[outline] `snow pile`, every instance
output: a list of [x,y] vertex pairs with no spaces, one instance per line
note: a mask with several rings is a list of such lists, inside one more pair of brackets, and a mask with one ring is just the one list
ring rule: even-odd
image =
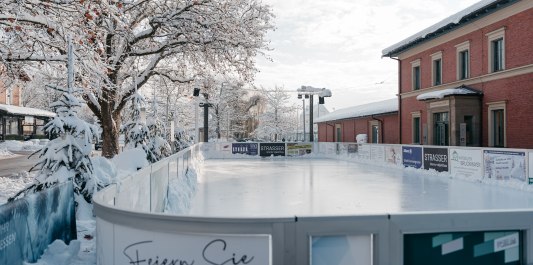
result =
[[12,153],[8,150],[5,148],[0,148],[0,158],[3,158],[16,156],[16,155]]
[[167,197],[167,201],[164,212],[174,214],[184,214],[188,213],[190,208],[193,197],[196,192],[197,182],[197,175],[195,171],[190,167],[183,178],[172,178],[169,183],[168,193]]
[[458,88],[451,88],[440,90],[424,93],[417,96],[417,100],[422,101],[422,100],[437,99],[441,99],[447,96],[454,95],[471,95],[480,94],[477,92],[466,88],[460,87]]
[[40,144],[40,140],[38,144],[34,141],[19,141],[9,140],[2,143],[0,143],[0,157],[1,155],[1,150],[7,150],[11,152],[16,152],[25,151],[32,152],[37,151],[43,148],[43,145]]
[[117,155],[112,159],[112,163],[113,163],[117,170],[117,176],[126,176],[144,167],[149,165],[147,160],[145,151],[140,147],[130,149],[126,149],[121,153]]
[[0,177],[0,204],[6,203],[9,198],[13,196],[19,191],[23,189],[27,186],[33,182],[33,175],[30,175],[27,171],[23,171],[16,174],[11,175],[13,176],[5,177]]

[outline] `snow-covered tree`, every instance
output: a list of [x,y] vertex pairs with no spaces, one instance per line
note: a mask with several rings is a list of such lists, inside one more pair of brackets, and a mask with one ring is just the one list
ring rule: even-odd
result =
[[266,111],[259,116],[259,123],[254,133],[258,138],[267,139],[274,141],[280,141],[286,137],[294,128],[294,122],[290,115],[294,107],[289,104],[290,95],[285,91],[283,87],[276,86],[271,91],[263,88],[260,90],[266,105]]
[[151,114],[147,118],[148,137],[145,150],[147,157],[148,161],[153,163],[158,161],[170,155],[171,153],[171,148],[167,141],[164,137],[165,133],[165,125],[161,120],[158,114],[156,100],[153,101]]
[[44,130],[47,134],[56,137],[43,148],[39,152],[39,161],[33,168],[38,168],[39,171],[35,178],[34,183],[17,194],[14,198],[31,193],[46,189],[65,182],[72,181],[74,185],[75,200],[77,205],[91,203],[93,194],[107,184],[92,175],[93,171],[90,155],[92,150],[92,142],[97,132],[98,128],[84,121],[78,117],[78,111],[83,105],[75,94],[82,91],[79,89],[75,89],[73,85],[74,76],[73,65],[73,53],[72,46],[68,49],[69,63],[70,67],[68,73],[67,89],[63,89],[58,87],[54,88],[63,92],[61,98],[57,101],[51,104],[50,107],[55,110],[57,115],[49,122],[44,126]]
[[141,116],[142,108],[145,102],[143,96],[137,92],[132,95],[131,100],[131,107],[128,114],[129,118],[126,122],[121,128],[120,132],[124,134],[125,148],[130,149],[141,147],[146,148],[146,144],[148,140],[148,128],[146,125],[145,121],[143,121]]
[[206,71],[235,72],[249,82],[255,73],[254,58],[268,48],[265,35],[272,27],[272,14],[269,7],[256,0],[105,0],[97,1],[1,0],[0,8],[0,60],[9,67],[22,67],[27,64],[46,64],[59,70],[66,59],[65,43],[69,35],[74,36],[79,66],[75,85],[84,89],[84,100],[102,125],[103,150],[102,154],[110,158],[119,152],[118,138],[123,110],[137,86],[140,90],[151,80],[160,77],[174,83],[189,82]]

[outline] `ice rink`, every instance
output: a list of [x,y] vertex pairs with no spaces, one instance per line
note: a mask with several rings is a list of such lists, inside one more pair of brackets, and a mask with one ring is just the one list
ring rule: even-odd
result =
[[437,175],[421,170],[388,168],[339,160],[317,159],[299,159],[277,160],[268,159],[222,160],[206,160],[200,164],[198,190],[191,204],[190,215],[208,217],[277,217],[300,216],[329,216],[438,211],[469,211],[499,209],[518,209],[533,208],[533,193],[520,190],[450,178],[443,175]]

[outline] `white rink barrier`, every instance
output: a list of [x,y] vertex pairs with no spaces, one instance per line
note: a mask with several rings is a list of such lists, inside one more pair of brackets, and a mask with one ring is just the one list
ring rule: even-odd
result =
[[172,177],[186,180],[186,171],[203,159],[238,158],[261,159],[261,155],[282,156],[280,146],[284,146],[284,156],[334,157],[365,162],[424,168],[439,171],[447,171],[457,177],[517,181],[527,184],[531,178],[527,170],[531,167],[531,150],[519,150],[399,145],[381,145],[346,143],[282,144],[265,144],[269,147],[261,150],[261,145],[235,145],[231,143],[197,144],[141,171],[101,191],[94,196],[94,212],[97,218],[97,264],[274,264],[329,264],[333,265],[352,264],[433,264],[427,260],[446,262],[440,264],[486,264],[487,259],[494,264],[528,264],[533,262],[533,209],[515,209],[480,211],[420,212],[393,214],[312,217],[304,216],[284,216],[268,218],[221,218],[164,214],[165,194]]

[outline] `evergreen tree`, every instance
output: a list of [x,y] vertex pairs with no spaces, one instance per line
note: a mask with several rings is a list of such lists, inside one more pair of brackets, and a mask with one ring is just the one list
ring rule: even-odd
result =
[[170,155],[171,153],[171,148],[170,146],[163,136],[165,134],[164,125],[160,119],[157,110],[157,105],[154,99],[151,115],[147,118],[148,135],[148,139],[145,151],[147,154],[147,159],[152,163],[156,162]]
[[141,147],[145,150],[147,149],[146,144],[148,141],[148,128],[145,123],[142,119],[141,114],[141,109],[145,102],[144,97],[136,91],[131,99],[131,108],[129,114],[129,121],[121,127],[120,132],[125,135],[125,148],[130,149]]

